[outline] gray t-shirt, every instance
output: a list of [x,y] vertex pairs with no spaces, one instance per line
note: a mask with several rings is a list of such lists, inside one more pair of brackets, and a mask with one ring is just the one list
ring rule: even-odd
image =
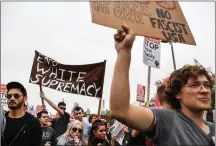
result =
[[211,146],[215,145],[212,138],[215,136],[215,126],[214,124],[209,122],[205,122],[209,127],[210,128],[210,132],[208,135],[204,133],[204,131],[200,128],[189,118],[181,112],[179,111],[173,111],[162,108],[150,108],[153,112],[156,118],[156,125],[153,131],[149,133],[145,132],[146,136],[155,141],[156,145],[206,145]]

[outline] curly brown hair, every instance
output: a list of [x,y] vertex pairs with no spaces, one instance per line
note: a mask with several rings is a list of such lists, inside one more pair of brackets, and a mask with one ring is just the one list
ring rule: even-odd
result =
[[181,68],[177,70],[174,71],[170,76],[167,87],[165,93],[167,96],[167,101],[171,106],[172,104],[172,108],[176,109],[180,109],[181,108],[179,100],[176,97],[177,94],[180,93],[180,92],[184,85],[186,85],[189,79],[193,79],[196,80],[198,76],[204,75],[207,78],[211,85],[211,89],[213,87],[214,81],[212,75],[204,68],[200,66],[194,65],[186,65]]

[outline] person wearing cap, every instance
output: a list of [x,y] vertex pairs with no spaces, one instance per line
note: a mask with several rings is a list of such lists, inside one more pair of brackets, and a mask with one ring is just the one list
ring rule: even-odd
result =
[[17,82],[11,82],[7,84],[7,92],[8,90],[7,96],[7,100],[8,108],[11,110],[5,114],[6,122],[6,126],[4,131],[1,137],[1,144],[2,146],[11,145],[9,146],[18,145],[40,145],[41,141],[42,133],[42,131],[39,120],[35,117],[28,113],[23,110],[24,104],[25,103],[27,98],[27,94],[26,90],[23,85]]
[[40,97],[46,101],[50,106],[58,112],[59,116],[58,118],[53,118],[52,123],[51,121],[52,125],[51,125],[53,129],[54,129],[56,133],[56,137],[58,138],[58,137],[66,132],[68,123],[70,122],[70,115],[67,111],[66,113],[66,103],[62,102],[59,102],[58,105],[57,105],[51,101],[48,97],[46,97],[44,93],[41,92],[40,95]]

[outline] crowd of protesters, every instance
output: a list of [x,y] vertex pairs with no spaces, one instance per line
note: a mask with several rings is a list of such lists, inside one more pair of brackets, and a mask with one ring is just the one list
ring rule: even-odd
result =
[[111,87],[110,100],[110,112],[113,120],[117,120],[123,124],[123,131],[125,135],[121,144],[116,141],[117,137],[110,134],[110,128],[114,122],[109,123],[96,114],[92,114],[88,117],[88,121],[84,120],[84,110],[79,105],[73,109],[73,118],[66,111],[66,103],[62,102],[55,104],[43,92],[39,95],[45,102],[58,112],[59,117],[51,119],[45,106],[41,111],[37,113],[37,118],[26,111],[25,103],[27,99],[27,92],[25,88],[21,83],[15,82],[11,82],[7,84],[7,100],[9,111],[5,112],[1,111],[1,146],[26,145],[51,146],[57,145],[70,146],[68,145],[77,146],[83,145],[96,146],[108,146],[131,145],[145,145],[149,146],[164,145],[214,145],[215,129],[215,125],[211,122],[203,120],[203,112],[211,108],[211,90],[214,84],[212,76],[203,68],[199,66],[187,65],[175,71],[171,74],[167,85],[162,85],[158,87],[157,94],[161,107],[142,107],[129,104],[130,99],[129,80],[129,72],[131,57],[131,51],[135,37],[133,31],[126,23],[121,26],[124,31],[118,31],[114,36],[117,53],[117,58]]

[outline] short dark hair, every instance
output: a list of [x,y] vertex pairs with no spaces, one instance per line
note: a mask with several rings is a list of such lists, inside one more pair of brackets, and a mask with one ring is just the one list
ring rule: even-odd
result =
[[84,111],[81,107],[77,106],[76,106],[73,111],[79,111],[81,108],[83,114]]
[[93,118],[93,117],[97,117],[97,115],[95,114],[91,114],[88,119],[89,123],[90,123]]
[[37,118],[40,119],[42,115],[43,114],[47,114],[49,113],[45,110],[43,110],[37,113]]
[[163,98],[163,94],[165,96],[165,94],[166,85],[162,84],[157,88],[157,96],[159,101],[161,105],[164,104],[165,101],[167,100],[166,97],[164,97]]
[[20,89],[21,93],[22,91],[23,96],[27,96],[27,92],[23,85],[21,83],[17,82],[11,82],[7,84],[7,92],[9,92],[9,90],[14,89]]
[[59,102],[58,105],[58,107],[61,106],[61,105],[66,107],[66,106],[65,102]]
[[201,66],[193,65],[185,65],[185,66],[179,69],[174,71],[171,75],[169,79],[167,87],[165,92],[167,96],[168,103],[170,103],[174,109],[181,109],[180,102],[176,97],[177,94],[179,94],[184,85],[187,84],[187,83],[190,78],[195,79],[197,79],[197,77],[203,75],[207,78],[211,85],[211,89],[213,87],[214,81],[212,76],[206,69]]

